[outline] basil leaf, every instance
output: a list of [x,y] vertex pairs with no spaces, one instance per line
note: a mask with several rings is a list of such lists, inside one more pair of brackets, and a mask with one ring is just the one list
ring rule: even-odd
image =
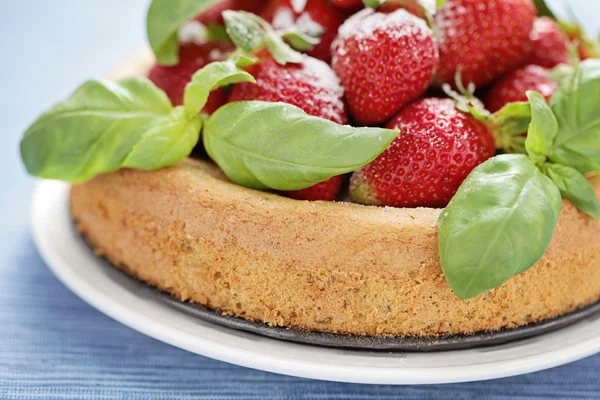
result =
[[52,108],[37,119],[26,131],[20,145],[21,156],[28,172],[32,175],[44,178],[76,182],[86,181],[99,174],[116,170],[124,166],[130,166],[143,169],[156,169],[185,157],[189,154],[198,138],[200,127],[199,119],[190,121],[183,118],[182,109],[174,109],[166,95],[145,78],[128,78],[116,83],[102,80],[91,80],[79,87],[70,98]]
[[163,65],[170,66],[179,64],[179,53],[178,31],[185,22],[197,16],[204,11],[223,0],[152,0],[147,15],[147,34],[150,45],[158,62]]
[[287,43],[293,48],[300,51],[309,51],[313,49],[316,45],[320,43],[320,38],[311,36],[294,28],[292,28],[282,33],[282,39]]
[[236,46],[245,52],[249,53],[266,45],[267,35],[262,26],[260,21],[251,14],[246,12],[228,10],[223,12],[223,16],[226,26],[226,30],[229,36]]
[[[191,118],[200,113],[206,104],[211,91],[221,87],[240,82],[249,82],[256,83],[254,77],[247,72],[238,67],[234,61],[225,61],[223,62],[212,62],[195,73],[185,89],[184,100],[184,105],[187,116]],[[247,58],[244,57],[241,61],[242,65],[247,66]]]
[[600,204],[592,186],[585,176],[575,169],[570,167],[557,164],[546,164],[543,169],[544,173],[556,184],[562,196],[570,200],[572,204],[580,210],[596,219],[600,219]]
[[371,8],[376,9],[380,7],[384,4],[386,0],[363,0],[363,2],[367,8],[368,7]]
[[525,142],[525,146],[530,158],[534,164],[541,166],[546,160],[546,156],[552,148],[553,142],[558,132],[558,122],[551,109],[546,102],[544,96],[537,92],[529,91],[527,93],[531,109],[531,123],[528,130],[527,138]]
[[550,105],[558,122],[558,131],[552,148],[548,155],[548,159],[555,163],[573,167],[584,174],[590,172],[600,170],[600,114],[598,110],[598,103],[600,99],[600,60],[590,59],[579,64],[573,73],[562,80],[551,100]]
[[463,299],[471,298],[501,285],[511,277],[529,269],[542,257],[550,244],[562,204],[560,194],[553,182],[539,171],[525,155],[499,155],[476,167],[467,178],[440,217],[438,222],[439,250],[442,268],[447,280],[457,296]]
[[303,60],[303,55],[290,47],[283,40],[272,28],[265,20],[251,13],[240,11],[227,10],[222,13],[226,24],[226,29],[231,39],[239,48],[247,53],[251,53],[260,49],[266,47],[277,62],[283,65],[287,63],[301,63]]
[[304,56],[296,50],[292,49],[289,45],[285,43],[281,37],[274,33],[268,34],[266,45],[269,51],[277,63],[284,65],[288,63],[300,63],[304,60]]
[[199,141],[199,137],[202,126],[202,118],[199,114],[192,118],[188,118],[183,107],[176,107],[169,115],[155,119],[145,128],[147,129],[133,147],[120,167],[126,167],[144,170],[156,170],[174,164],[188,156]]
[[534,0],[534,4],[537,10],[537,15],[540,17],[545,16],[550,18],[556,21],[557,19],[555,15],[548,5],[547,5],[545,0]]
[[209,118],[203,132],[204,145],[209,155],[232,181],[244,186],[257,189],[298,190],[306,188],[335,176],[353,171],[369,163],[385,150],[399,132],[393,130],[374,128],[356,128],[340,125],[324,119],[310,116],[297,107],[283,103],[273,103],[258,101],[248,101],[230,103],[222,107]]
[[493,127],[494,136],[496,147],[510,153],[525,153],[525,137],[522,135],[527,132],[531,121],[531,108],[529,102],[516,102],[507,104],[501,109],[489,117],[489,122]]

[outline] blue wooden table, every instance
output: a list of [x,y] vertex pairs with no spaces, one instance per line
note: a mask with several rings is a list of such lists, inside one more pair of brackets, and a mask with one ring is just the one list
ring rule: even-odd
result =
[[[39,112],[70,92],[80,81],[93,76],[102,76],[113,63],[141,46],[145,42],[143,28],[145,0],[54,0],[22,1],[0,0],[0,175],[0,399],[354,399],[547,399],[551,398],[600,399],[600,355],[570,365],[530,375],[488,382],[424,387],[371,386],[320,382],[281,376],[233,366],[188,353],[146,337],[109,319],[80,300],[55,279],[38,255],[28,229],[28,205],[34,181],[25,175],[18,159],[18,139],[25,128]],[[600,17],[600,2],[583,0],[569,2],[590,25]]]

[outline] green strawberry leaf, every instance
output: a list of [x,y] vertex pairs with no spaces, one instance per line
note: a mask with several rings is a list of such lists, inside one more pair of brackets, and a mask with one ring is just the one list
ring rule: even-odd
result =
[[324,119],[310,116],[297,107],[283,103],[273,103],[258,101],[230,103],[222,107],[209,118],[203,132],[204,145],[209,155],[232,181],[244,186],[257,189],[298,190],[306,188],[335,176],[351,172],[371,162],[386,149],[399,132],[394,130],[375,128],[357,128],[340,125]]
[[302,54],[296,51],[286,44],[283,40],[272,28],[268,23],[261,18],[248,12],[228,10],[223,12],[223,16],[226,24],[226,31],[233,42],[243,51],[250,54],[266,47],[278,63],[284,65],[287,63],[301,63],[305,57]]
[[71,97],[53,107],[38,118],[26,131],[20,145],[21,157],[28,172],[32,175],[44,178],[76,182],[86,181],[99,174],[114,171],[123,167],[129,167],[147,170],[158,169],[184,158],[189,155],[198,140],[202,122],[200,117],[187,118],[181,107],[174,109],[166,95],[145,78],[128,78],[116,83],[102,80],[90,80],[79,87]]
[[[224,61],[222,62],[212,62],[195,73],[185,89],[184,100],[184,105],[187,116],[191,118],[200,113],[206,104],[210,94],[210,92],[218,88],[241,82],[249,82],[256,83],[254,77],[239,67],[235,61]],[[237,59],[243,66],[248,66],[248,58]]]
[[545,164],[542,171],[555,183],[563,197],[569,199],[573,205],[583,212],[591,216],[595,219],[600,219],[600,203],[590,182],[576,169],[558,164]]
[[551,151],[554,140],[558,132],[558,123],[551,109],[546,102],[544,96],[539,93],[532,91],[528,91],[527,96],[529,100],[531,112],[531,123],[528,130],[528,134],[525,143],[526,150],[530,158],[535,165],[540,166],[546,161],[547,154]]
[[579,64],[573,73],[562,80],[550,101],[550,105],[558,123],[558,130],[551,149],[547,155],[548,159],[554,163],[570,166],[584,174],[600,170],[600,114],[597,106],[600,99],[600,60],[590,59]]
[[179,49],[178,32],[185,22],[195,17],[212,6],[223,0],[152,0],[147,15],[147,36],[151,47],[158,62],[162,65],[170,66],[178,64],[179,60]]
[[476,167],[463,183],[449,205],[441,214],[438,224],[439,252],[444,275],[457,296],[463,299],[472,298],[499,286],[512,277],[529,269],[541,258],[549,246],[562,205],[560,194],[553,182],[539,171],[525,155],[499,155]]

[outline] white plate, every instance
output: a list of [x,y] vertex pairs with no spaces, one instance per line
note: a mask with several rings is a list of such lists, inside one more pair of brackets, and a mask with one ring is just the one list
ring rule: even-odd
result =
[[212,358],[243,366],[287,375],[333,381],[378,384],[432,384],[483,380],[529,373],[571,362],[600,352],[600,316],[592,317],[567,328],[535,338],[496,347],[436,353],[395,353],[356,351],[312,346],[281,341],[230,329],[199,320],[171,307],[167,304],[113,278],[115,271],[103,260],[96,257],[79,236],[72,223],[68,209],[68,185],[50,180],[39,183],[33,199],[31,219],[34,238],[42,256],[59,279],[81,298],[102,312],[133,329],[180,348]]

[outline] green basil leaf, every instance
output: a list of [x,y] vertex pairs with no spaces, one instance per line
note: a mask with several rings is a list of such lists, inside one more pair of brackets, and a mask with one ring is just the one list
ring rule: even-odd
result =
[[562,204],[560,194],[553,182],[539,171],[525,155],[499,155],[476,167],[464,182],[438,220],[439,250],[443,272],[458,298],[466,299],[477,296],[501,285],[513,276],[528,270],[542,257],[550,244]]
[[371,8],[376,9],[380,7],[384,4],[386,0],[363,0],[363,2],[367,8],[368,7]]
[[[257,83],[252,75],[238,67],[234,61],[224,61],[222,62],[212,62],[195,73],[185,89],[184,100],[184,105],[187,116],[191,118],[200,113],[206,104],[211,91],[221,87],[241,82],[248,82]],[[247,66],[247,58],[244,57],[241,61],[242,65]]]
[[123,162],[121,167],[126,167],[143,170],[156,170],[176,163],[189,155],[198,142],[203,120],[199,114],[190,119],[186,114],[184,107],[175,107],[168,116],[156,118],[147,127],[143,134],[135,144]]
[[273,103],[258,101],[248,101],[230,103],[222,107],[207,120],[203,133],[204,145],[209,155],[232,181],[244,186],[257,189],[298,190],[306,188],[335,176],[353,171],[369,163],[385,150],[397,135],[398,131],[378,128],[356,128],[340,125],[324,119],[310,116],[297,107],[283,103]]
[[548,105],[543,95],[533,91],[528,91],[527,96],[529,100],[531,111],[531,123],[528,130],[527,138],[525,142],[525,146],[530,158],[536,165],[541,166],[546,160],[547,154],[551,151],[554,140],[558,132],[558,122],[552,110]]
[[558,131],[552,148],[548,155],[548,159],[555,163],[570,166],[585,174],[591,172],[600,170],[600,113],[597,106],[600,101],[600,59],[589,59],[579,64],[573,73],[562,80],[551,100],[550,105],[558,122]]
[[300,51],[309,51],[313,49],[316,45],[320,43],[320,38],[311,36],[305,33],[301,32],[293,28],[286,31],[282,34],[282,39],[287,43],[293,48]]
[[[86,181],[99,174],[116,170],[126,165],[144,169],[155,169],[187,156],[194,146],[191,142],[198,137],[200,127],[198,120],[179,120],[183,114],[182,109],[174,109],[164,92],[157,88],[147,78],[128,78],[116,83],[103,80],[92,80],[83,84],[68,99],[52,108],[37,119],[26,131],[20,145],[21,156],[28,172],[32,175],[44,178],[76,182]],[[141,151],[152,151],[154,155],[141,155]],[[175,131],[184,132],[185,141]],[[152,144],[160,144],[161,148],[154,148]],[[190,147],[185,149],[184,142]]]
[[179,60],[179,51],[178,32],[185,22],[195,17],[212,6],[224,0],[152,0],[147,15],[147,34],[150,45],[158,62],[163,65],[169,66],[178,64]]
[[557,19],[554,13],[547,4],[545,0],[534,0],[534,3],[536,7],[537,11],[537,15],[541,17],[544,16],[548,17],[556,21]]
[[226,25],[226,29],[232,41],[242,50],[247,53],[251,53],[264,47],[268,48],[274,59],[280,64],[284,65],[289,62],[292,63],[301,63],[303,60],[303,55],[290,47],[283,40],[272,28],[265,20],[251,13],[240,11],[226,10],[223,14]]
[[580,210],[596,219],[600,219],[600,204],[592,186],[585,176],[575,169],[570,167],[557,164],[546,164],[543,169],[544,173],[556,184],[562,196],[570,200],[572,204]]
[[288,63],[300,63],[304,60],[304,56],[296,50],[292,49],[289,45],[284,42],[282,38],[275,33],[269,33],[267,40],[266,45],[269,51],[277,63],[284,65]]
[[229,36],[236,46],[245,52],[250,53],[266,45],[267,35],[263,27],[260,18],[250,13],[239,11],[228,10],[223,12],[223,16],[226,26],[226,30]]
[[447,0],[437,0],[436,3],[436,8],[439,9],[443,7],[447,2]]

